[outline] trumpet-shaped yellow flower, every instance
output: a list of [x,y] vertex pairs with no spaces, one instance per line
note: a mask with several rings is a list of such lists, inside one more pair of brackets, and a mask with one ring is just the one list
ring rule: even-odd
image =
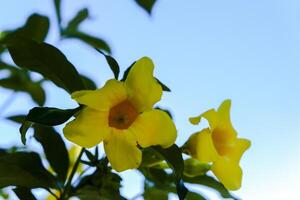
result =
[[237,133],[231,124],[230,115],[231,100],[225,100],[220,106],[218,110],[211,109],[196,117],[190,118],[190,122],[195,125],[200,123],[201,118],[205,118],[208,122],[210,127],[194,134],[190,137],[185,147],[189,154],[194,158],[202,162],[208,163],[212,162],[211,170],[227,189],[232,190],[236,190],[241,187],[242,173],[242,168],[238,165],[242,155],[250,146],[250,141],[246,139],[237,138]]
[[160,110],[153,109],[154,104],[160,100],[162,95],[162,88],[153,75],[154,65],[151,59],[147,57],[143,57],[134,64],[129,73],[125,82],[118,81],[113,79],[107,81],[102,89],[77,91],[72,94],[72,98],[81,104],[87,106],[81,110],[74,120],[68,123],[63,130],[66,138],[80,146],[88,148],[94,146],[103,141],[106,154],[113,168],[118,171],[122,171],[127,169],[136,168],[140,165],[141,159],[141,152],[137,146],[146,147],[153,145],[160,145],[165,148],[171,146],[175,141],[177,135],[175,125],[167,114]]

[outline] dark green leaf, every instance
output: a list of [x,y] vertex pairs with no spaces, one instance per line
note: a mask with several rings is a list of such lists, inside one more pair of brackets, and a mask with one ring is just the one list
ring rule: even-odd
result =
[[59,27],[59,30],[62,31],[61,22],[62,21],[61,14],[61,0],[54,0],[54,3],[56,15]]
[[189,191],[187,195],[185,200],[207,200],[205,197],[200,194],[193,192]]
[[150,147],[151,148],[146,148],[142,149],[142,162],[140,166],[141,167],[149,167],[154,166],[160,162],[163,161],[163,158],[160,153],[157,152],[157,151]]
[[46,157],[50,164],[50,165],[57,174],[58,179],[60,180],[62,184],[65,182],[67,175],[69,167],[69,161],[68,150],[67,150],[64,142],[60,135],[51,127],[47,127],[38,125],[34,125],[34,136],[41,144],[44,150]]
[[118,80],[118,77],[120,72],[120,68],[118,62],[112,57],[113,56],[107,55],[101,51],[97,49],[95,49],[99,52],[104,56],[105,56],[107,62],[110,67],[110,68],[114,74],[115,79]]
[[25,187],[17,187],[14,189],[13,190],[18,198],[21,200],[36,200],[35,196],[32,194],[30,189]]
[[48,17],[40,15],[35,13],[36,14],[33,14],[27,19],[26,24],[22,27],[13,31],[8,31],[4,37],[2,39],[4,42],[8,40],[12,40],[17,37],[20,37],[34,40],[38,42],[40,42],[44,41],[48,33],[50,24]]
[[79,31],[74,31],[76,32],[65,33],[65,35],[64,36],[68,38],[73,38],[78,39],[87,44],[93,47],[94,48],[103,50],[107,52],[107,53],[111,53],[111,50],[109,46],[105,41],[101,39]]
[[136,62],[133,62],[125,71],[121,80],[121,81],[125,81],[126,80],[129,73],[129,72],[133,66]]
[[73,32],[77,30],[78,30],[78,26],[85,20],[87,19],[89,15],[88,10],[89,9],[85,8],[81,10],[80,10],[68,24],[66,30],[68,32]]
[[56,182],[54,177],[43,167],[41,160],[38,154],[31,152],[32,153],[26,152],[18,152],[14,153],[9,153],[0,157],[0,188],[10,186],[18,186],[30,188],[57,188]]
[[182,157],[182,153],[179,147],[175,144],[174,144],[170,147],[165,149],[159,146],[152,147],[162,155],[169,165],[173,170],[174,171],[176,184],[177,192],[178,195],[180,200],[183,200],[185,197],[188,191],[183,182],[181,178],[182,178],[183,173],[184,169],[184,162]]
[[151,14],[152,10],[153,7],[156,1],[157,0],[135,0],[136,3],[142,8],[146,11],[147,11],[148,14]]
[[6,43],[12,58],[17,65],[22,68],[28,69],[32,71],[37,72],[41,74],[52,81],[58,86],[64,89],[70,93],[76,91],[85,89],[83,82],[80,76],[75,68],[67,59],[62,52],[61,53],[58,49],[51,45],[46,43],[38,43],[31,40],[23,39],[16,39],[11,40]]
[[92,200],[96,199],[107,200],[121,200],[125,199],[120,195],[120,193],[119,189],[121,185],[120,184],[121,179],[120,176],[116,174],[109,171],[111,170],[105,171],[98,169],[92,174],[84,177],[79,184],[75,189],[75,196],[79,197],[82,200]]
[[26,121],[27,121],[44,125],[48,126],[52,126],[59,125],[65,122],[69,119],[77,112],[82,108],[80,107],[73,109],[61,109],[49,107],[36,107],[32,109],[31,109],[26,117]]
[[25,121],[26,117],[25,115],[12,115],[14,116],[10,116],[6,118],[12,121],[17,123],[21,123],[21,124]]
[[19,131],[21,135],[21,140],[24,145],[26,144],[26,134],[28,130],[33,124],[33,123],[28,121],[24,121],[19,129]]
[[1,79],[0,80],[0,86],[16,91],[20,91],[28,93],[30,95],[34,102],[41,106],[45,103],[46,98],[44,89],[41,86],[39,82],[33,82],[26,74],[27,72],[20,70],[15,69],[14,73],[12,73],[9,77]]
[[185,167],[184,171],[184,175],[191,177],[202,175],[203,175],[208,171],[210,170],[211,166],[210,164],[204,163],[201,162],[195,159],[189,158],[191,159],[186,159],[184,162]]
[[160,200],[168,200],[169,191],[164,190],[159,188],[153,187],[147,187],[149,188],[145,188],[143,196],[144,198],[144,200],[155,200],[153,199]]
[[[26,134],[29,128],[36,123],[37,124],[48,126],[52,126],[59,125],[65,122],[69,119],[77,112],[82,108],[80,107],[73,109],[64,109],[66,110],[56,108],[44,107],[36,107],[32,109],[31,109],[27,115],[21,126],[19,130],[20,131],[22,143],[25,145],[26,143]],[[12,120],[14,120],[13,117]]]
[[186,182],[190,183],[203,185],[211,188],[219,192],[222,197],[227,198],[231,198],[237,200],[239,199],[230,194],[230,192],[219,182],[214,178],[210,176],[206,175],[200,175],[202,176],[190,177],[184,176],[183,179]]
[[92,80],[89,78],[83,75],[81,75],[81,77],[84,83],[86,89],[90,90],[94,90],[98,88],[97,87],[93,80]]
[[160,81],[160,80],[156,78],[157,81],[161,86],[163,90],[163,91],[170,92],[172,91],[167,87],[169,86],[167,86]]

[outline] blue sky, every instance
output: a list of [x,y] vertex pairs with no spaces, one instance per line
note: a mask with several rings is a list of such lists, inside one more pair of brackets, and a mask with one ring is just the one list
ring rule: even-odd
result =
[[[250,1],[234,0],[223,1],[219,0],[207,1],[192,0],[188,1],[172,0],[174,1],[159,0],[155,7],[151,18],[131,1],[104,0],[92,1],[85,0],[79,1],[63,0],[64,23],[73,16],[77,10],[85,6],[90,9],[91,19],[82,25],[82,29],[95,34],[107,40],[113,49],[113,55],[119,61],[123,70],[135,60],[143,56],[150,56],[156,64],[155,75],[172,89],[172,93],[165,93],[159,105],[168,108],[173,112],[178,131],[177,144],[183,144],[190,134],[200,129],[202,126],[195,127],[189,124],[187,119],[211,108],[217,108],[224,99],[232,98],[232,121],[240,137],[249,138],[252,142],[251,148],[246,152],[241,164],[244,171],[243,187],[236,194],[245,200],[282,199],[297,199],[296,192],[300,185],[300,59],[300,36],[299,17],[300,2],[296,0],[254,0]],[[81,73],[89,76],[101,86],[106,80],[113,77],[103,58],[92,49],[75,40],[59,41],[56,24],[52,23],[52,29],[47,41],[60,48]],[[0,8],[0,30],[12,28],[23,24],[28,15],[34,12],[48,15],[55,22],[52,1],[29,0],[25,1],[12,0],[3,2]],[[55,88],[51,83],[45,83],[49,93],[46,105],[64,108],[76,105],[63,90]],[[0,145],[20,144],[17,128],[11,123],[0,120]],[[14,105],[1,112],[1,116],[27,112],[33,105],[27,95],[18,94]],[[122,173],[126,187],[123,191],[127,196],[133,196],[137,191],[131,184],[141,183],[141,177],[130,171]],[[9,97],[10,92],[0,88],[0,104]],[[207,196],[218,200],[216,195],[209,192]],[[194,188],[194,190],[207,191],[202,189]]]

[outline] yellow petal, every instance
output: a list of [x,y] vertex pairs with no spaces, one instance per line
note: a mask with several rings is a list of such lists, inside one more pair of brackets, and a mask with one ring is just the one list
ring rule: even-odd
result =
[[112,167],[114,169],[119,172],[129,169],[138,168],[141,162],[142,154],[140,150],[137,147],[136,139],[132,133],[126,130],[121,130],[117,129],[113,129],[104,143],[105,152]]
[[214,146],[211,133],[209,129],[203,129],[203,130],[197,133],[197,139],[196,137],[197,143],[196,149],[197,151],[197,157],[196,157],[199,161],[209,163],[207,162],[212,162],[218,159],[218,154]]
[[230,158],[232,161],[233,162],[237,163],[238,164],[244,152],[250,147],[251,143],[249,140],[245,139],[237,139],[234,146],[231,150],[226,156]]
[[218,123],[214,130],[212,132],[212,136],[214,144],[219,154],[224,155],[228,154],[234,147],[237,137],[237,133],[233,127],[231,123],[230,117],[230,113],[231,101],[229,100],[225,100],[220,106],[217,112],[218,116]]
[[139,144],[140,145],[145,148],[154,145],[160,145],[165,148],[169,147],[175,142],[177,135],[176,127],[171,119],[168,114],[163,111],[159,110],[150,110],[152,111],[147,111],[139,115],[131,126],[129,127],[129,131],[133,132],[136,137]]
[[225,187],[229,190],[236,190],[240,188],[241,187],[242,175],[242,170],[239,165],[233,162],[231,162],[231,160],[225,157],[220,157],[217,161],[213,163],[213,165],[211,169],[220,182],[224,184]]
[[65,137],[72,142],[80,146],[89,148],[94,146],[96,145],[106,138],[110,130],[108,126],[108,112],[103,112],[93,109],[87,107],[82,110],[76,117],[73,121],[67,123],[63,130]]
[[123,83],[114,79],[112,79],[107,81],[105,85],[101,88],[96,90],[87,90],[79,91],[72,93],[72,98],[78,102],[79,103],[98,110],[103,111],[108,111],[110,108],[126,99],[127,98],[127,94]]
[[125,82],[125,86],[129,96],[129,100],[135,105],[138,111],[141,112],[152,108],[154,104],[160,100],[162,95],[162,89],[158,82],[153,76],[154,65],[151,59],[147,57],[143,57],[136,62],[131,69],[129,73]]
[[222,103],[218,109],[218,112],[217,110],[219,120],[218,127],[222,129],[233,130],[233,132],[235,132],[231,122],[230,116],[231,100],[226,100],[222,102]]
[[188,120],[193,124],[196,125],[200,123],[201,119],[201,118],[205,118],[208,122],[210,126],[211,130],[213,130],[218,124],[218,117],[217,112],[213,109],[211,109],[207,111],[196,117],[192,117]]

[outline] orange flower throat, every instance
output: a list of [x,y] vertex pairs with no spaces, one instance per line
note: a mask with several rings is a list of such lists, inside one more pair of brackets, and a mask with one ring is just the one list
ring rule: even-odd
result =
[[138,115],[138,113],[135,107],[127,100],[124,101],[111,108],[109,114],[109,126],[112,127],[119,129],[126,129],[134,122]]

